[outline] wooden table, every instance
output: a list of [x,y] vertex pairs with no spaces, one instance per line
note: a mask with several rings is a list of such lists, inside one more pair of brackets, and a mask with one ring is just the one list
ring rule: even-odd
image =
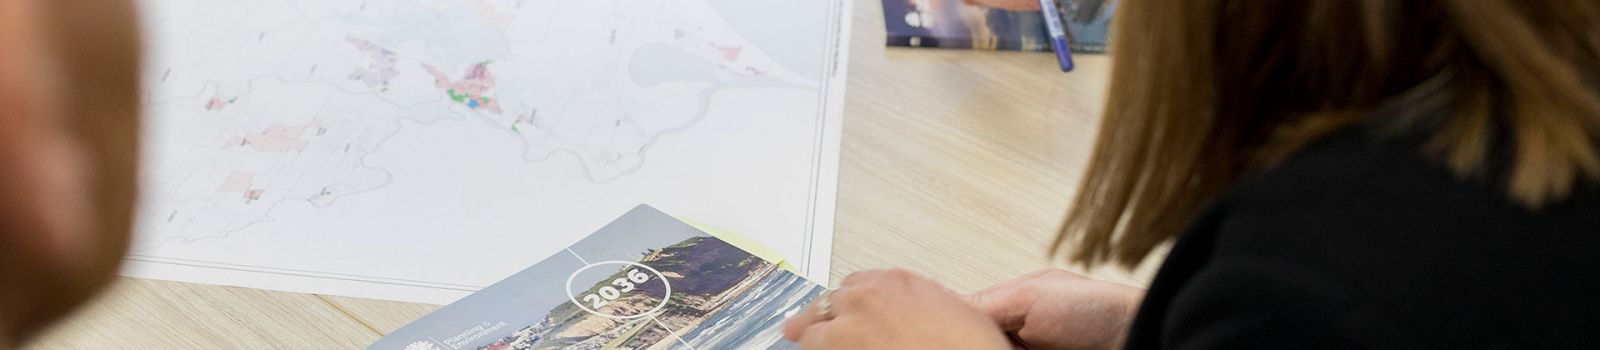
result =
[[[934,277],[958,291],[967,292],[1037,269],[1060,265],[1048,257],[1046,247],[1066,210],[1090,148],[1105,92],[1110,60],[1103,56],[1080,57],[1078,72],[1059,74],[1052,54],[923,49],[885,49],[880,0],[856,0],[832,274],[833,282],[854,271],[898,266]],[[358,349],[439,306],[132,279],[123,279],[105,297],[31,346],[38,349]],[[1148,265],[1141,272],[1095,271],[1098,277],[1142,285],[1150,274]]]

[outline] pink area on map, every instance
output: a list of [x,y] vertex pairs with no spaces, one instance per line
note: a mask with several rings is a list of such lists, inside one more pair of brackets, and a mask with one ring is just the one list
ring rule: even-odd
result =
[[320,128],[322,119],[315,119],[304,125],[297,126],[278,123],[273,124],[259,134],[247,135],[232,142],[237,145],[251,147],[254,151],[273,153],[285,153],[303,151],[310,143],[303,140],[303,135],[310,129]]
[[742,47],[738,46],[729,46],[727,47],[718,47],[719,51],[721,51],[724,58],[730,61],[737,61],[741,55],[742,51]]
[[209,111],[218,111],[224,109],[228,104],[228,102],[220,97],[212,97],[206,105],[205,109]]
[[243,146],[247,146],[258,152],[275,153],[285,153],[303,151],[309,143],[301,140],[265,135],[248,135],[240,139],[239,144]]
[[256,189],[248,191],[245,195],[245,199],[248,201],[253,201],[261,199],[265,193],[265,189]]
[[431,65],[423,64],[424,69],[434,77],[436,88],[445,89],[452,99],[471,108],[484,110],[498,114],[503,112],[498,100],[487,96],[488,92],[496,86],[496,78],[489,69],[489,61],[470,66],[460,80],[453,80],[447,75]]
[[263,135],[280,136],[278,137],[298,138],[309,129],[321,127],[322,119],[314,119],[305,125],[298,126],[288,125],[280,123],[276,123],[270,126],[263,131]]
[[228,176],[223,182],[220,189],[217,191],[227,193],[244,193],[250,190],[255,173],[241,172],[235,171]]

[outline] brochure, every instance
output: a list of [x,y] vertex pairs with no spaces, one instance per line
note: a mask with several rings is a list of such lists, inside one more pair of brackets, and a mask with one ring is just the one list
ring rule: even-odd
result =
[[[1038,0],[883,0],[888,46],[953,48],[987,50],[1052,51],[1051,43]],[[1061,17],[1071,50],[1077,53],[1105,53],[1111,17],[1116,0],[1059,0],[1050,12]]]
[[399,350],[628,349],[793,349],[797,346],[782,339],[781,322],[806,307],[824,288],[769,261],[648,206],[640,206],[583,240],[529,268],[408,325],[374,343],[369,349]]

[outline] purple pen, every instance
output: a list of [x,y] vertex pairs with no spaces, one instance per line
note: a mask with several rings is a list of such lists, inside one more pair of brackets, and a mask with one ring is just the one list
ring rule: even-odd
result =
[[1075,67],[1068,39],[1065,31],[1065,27],[1061,20],[1055,0],[1039,0],[1041,7],[1041,14],[1043,15],[1053,49],[1063,72],[1071,72]]

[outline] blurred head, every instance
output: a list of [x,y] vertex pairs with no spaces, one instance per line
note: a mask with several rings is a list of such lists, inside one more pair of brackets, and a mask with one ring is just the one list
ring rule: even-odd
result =
[[0,348],[13,346],[88,299],[114,276],[127,241],[134,198],[138,101],[138,45],[132,4],[123,0],[0,0]]
[[[1077,199],[1055,246],[1072,248],[1073,260],[1091,265],[1112,260],[1126,266],[1137,265],[1152,249],[1176,236],[1203,204],[1243,174],[1264,170],[1299,146],[1341,126],[1359,121],[1393,128],[1426,139],[1420,151],[1467,181],[1489,182],[1511,200],[1533,210],[1565,199],[1575,187],[1600,179],[1600,93],[1600,0],[1191,0],[1181,1],[1121,0],[1115,17],[1113,81],[1098,143]],[[1372,113],[1398,107],[1401,113]]]

